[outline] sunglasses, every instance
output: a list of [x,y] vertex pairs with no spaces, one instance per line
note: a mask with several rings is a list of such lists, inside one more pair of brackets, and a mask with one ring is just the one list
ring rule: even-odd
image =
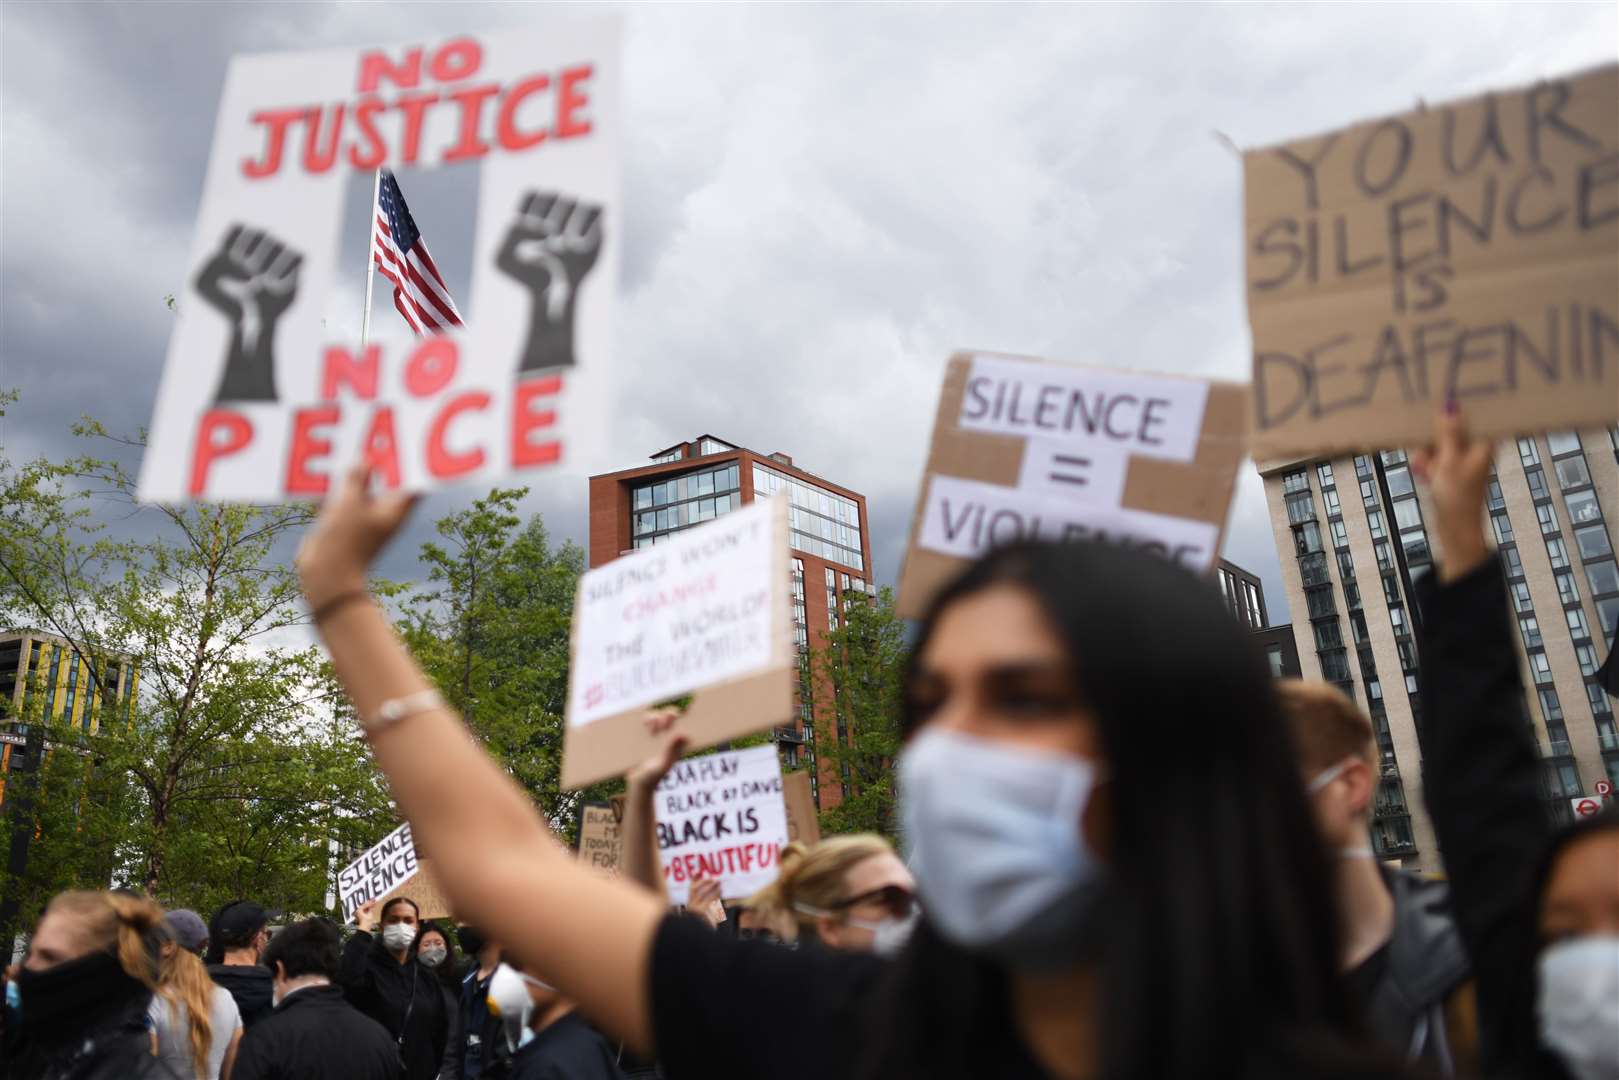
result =
[[917,904],[915,894],[904,886],[889,885],[854,896],[834,904],[831,909],[838,911],[846,911],[856,906],[867,905],[879,907],[888,914],[897,918],[907,918],[915,912]]

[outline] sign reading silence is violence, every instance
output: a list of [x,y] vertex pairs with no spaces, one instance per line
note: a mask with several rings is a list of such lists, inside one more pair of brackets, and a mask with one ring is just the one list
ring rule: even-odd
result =
[[1488,436],[1608,424],[1619,418],[1619,66],[1608,67],[1375,121],[1245,154],[1246,283],[1253,342],[1252,452],[1257,460],[1425,443],[1437,407],[1451,398],[1464,404],[1473,430]]
[[[324,495],[334,470],[364,459],[388,489],[424,490],[556,465],[605,431],[605,386],[623,219],[619,191],[619,32],[616,20],[547,19],[542,27],[383,48],[237,56],[230,65],[216,121],[207,176],[140,477],[141,498],[283,501]],[[467,295],[454,299],[422,236],[433,219],[433,206],[406,208],[396,170],[464,168],[479,197]],[[375,192],[366,217],[347,226],[372,237],[371,258],[384,291],[377,318],[403,316],[420,340],[406,348],[336,336],[323,325],[325,299],[346,279],[359,295],[361,265],[339,265],[346,196],[356,183]]]

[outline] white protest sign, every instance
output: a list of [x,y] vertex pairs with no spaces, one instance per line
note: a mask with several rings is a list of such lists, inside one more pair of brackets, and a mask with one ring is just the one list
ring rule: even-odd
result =
[[[216,120],[209,166],[141,473],[143,500],[284,500],[320,497],[346,465],[364,459],[388,489],[424,490],[556,465],[605,429],[611,319],[624,221],[619,192],[619,34],[616,20],[577,21],[546,15],[541,26],[380,48],[237,56],[230,65]],[[430,240],[436,207],[409,203],[409,220],[375,214],[344,222],[345,199],[352,183],[371,188],[380,169],[395,170],[408,203],[412,169],[466,168],[476,182],[478,206],[467,295],[449,296],[465,325],[453,327],[446,307],[427,312],[452,330],[402,347],[337,337],[322,326],[324,300],[347,274],[358,292],[362,266],[338,265],[342,230],[388,229],[404,247],[413,231]],[[421,267],[389,257],[381,271],[410,279],[400,303],[438,305],[443,291]],[[394,282],[378,273],[371,320],[396,320]]]
[[419,868],[409,823],[400,826],[340,871],[338,877],[338,891],[345,921],[352,921],[355,911],[365,903],[384,896],[414,876]]
[[670,903],[686,903],[692,881],[698,878],[720,879],[724,899],[743,898],[768,885],[778,874],[780,849],[788,842],[787,816],[778,754],[773,744],[736,751],[721,752],[682,761],[658,785],[655,804],[659,851]]
[[575,601],[563,783],[571,788],[626,771],[656,749],[656,741],[646,734],[639,717],[646,707],[698,692],[680,722],[695,749],[785,722],[792,713],[792,651],[786,509],[783,499],[764,499],[653,546],[621,557],[582,576]]
[[919,617],[931,597],[971,561],[996,546],[1024,539],[1069,540],[1093,539],[1146,548],[1200,572],[1215,563],[1239,464],[1244,456],[1246,389],[1234,384],[1120,369],[1066,365],[1044,360],[978,353],[957,353],[947,366],[910,542],[900,580],[897,610],[902,617]]

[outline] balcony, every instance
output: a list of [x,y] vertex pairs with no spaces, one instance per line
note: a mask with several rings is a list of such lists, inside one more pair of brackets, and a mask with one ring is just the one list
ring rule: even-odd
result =
[[776,742],[797,745],[801,745],[809,741],[804,734],[810,729],[793,726],[780,726],[773,729],[773,737]]

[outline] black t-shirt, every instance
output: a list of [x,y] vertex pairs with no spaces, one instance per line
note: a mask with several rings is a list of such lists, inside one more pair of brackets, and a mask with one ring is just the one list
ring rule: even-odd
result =
[[[697,920],[673,915],[663,921],[654,941],[651,974],[654,1035],[663,1072],[671,1080],[711,1080],[715,1077],[769,1077],[773,1080],[820,1080],[857,1075],[873,996],[888,965],[878,957],[808,947],[795,950],[757,940],[738,940],[714,933]],[[1044,1080],[1047,1076],[1005,1023],[972,1034],[981,1054],[996,1064],[986,1075],[1023,1080]],[[783,1032],[811,1032],[810,1038],[786,1038]]]
[[538,1033],[513,1058],[511,1080],[622,1080],[624,1075],[617,1066],[615,1052],[605,1038],[577,1013],[569,1013]]
[[1354,968],[1345,973],[1345,980],[1355,1001],[1363,1006],[1373,1000],[1374,993],[1386,974],[1389,963],[1389,946],[1385,943]]

